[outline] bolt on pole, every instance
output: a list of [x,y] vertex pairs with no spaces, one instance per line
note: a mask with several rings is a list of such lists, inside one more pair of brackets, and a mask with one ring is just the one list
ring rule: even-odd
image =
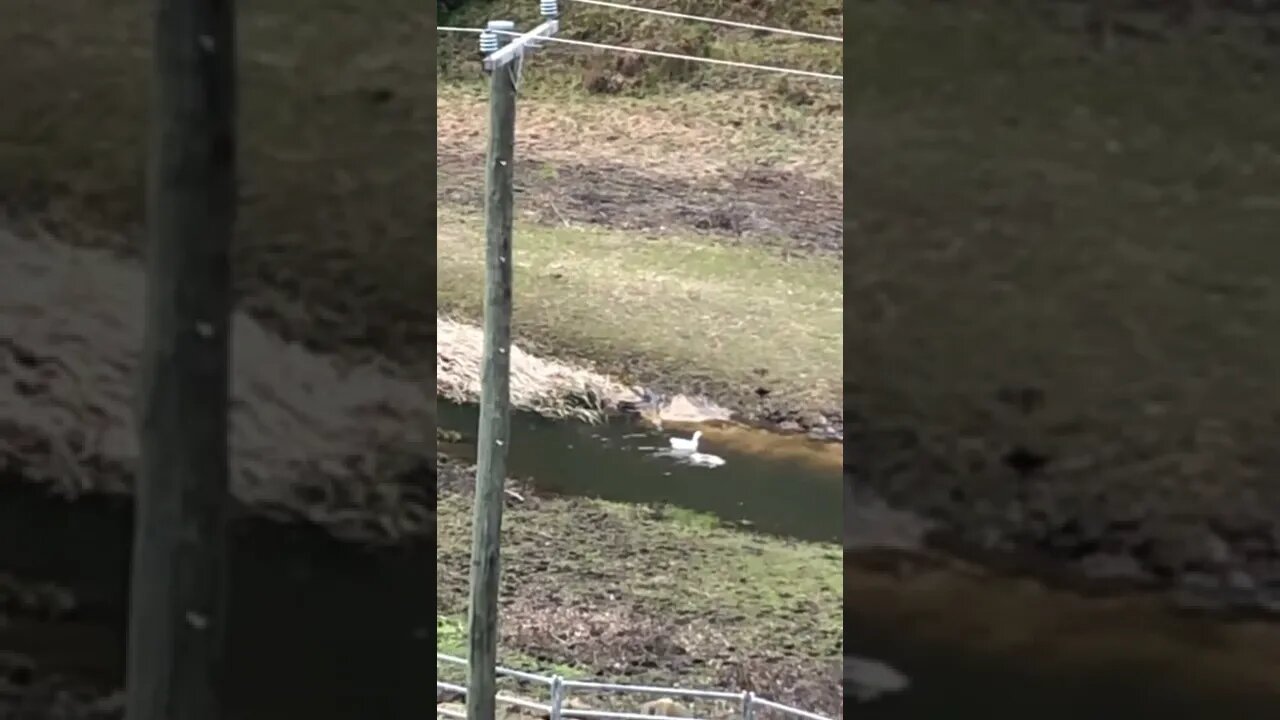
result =
[[554,35],[558,29],[556,0],[540,0],[540,10],[548,19],[526,34],[516,35],[511,21],[490,21],[480,38],[484,70],[490,75],[489,138],[486,160],[485,213],[486,256],[481,400],[477,439],[477,463],[473,513],[473,529],[468,620],[468,672],[466,702],[467,720],[494,720],[496,711],[496,681],[501,522],[510,430],[510,357],[512,302],[512,248],[514,157],[516,100],[521,68],[525,53],[535,48],[537,39]]

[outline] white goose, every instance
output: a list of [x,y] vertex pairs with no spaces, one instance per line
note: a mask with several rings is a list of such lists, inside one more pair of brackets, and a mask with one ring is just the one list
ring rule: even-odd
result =
[[690,439],[680,438],[670,438],[669,441],[672,450],[682,452],[696,452],[698,447],[698,441],[702,434],[701,430],[695,432]]

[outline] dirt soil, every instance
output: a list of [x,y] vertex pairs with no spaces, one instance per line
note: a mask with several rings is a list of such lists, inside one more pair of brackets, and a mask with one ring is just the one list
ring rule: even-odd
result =
[[[521,500],[510,499],[505,512],[501,646],[543,667],[568,667],[578,672],[627,682],[750,690],[775,700],[835,717],[842,714],[840,683],[842,642],[839,549],[777,542],[723,529],[682,524],[656,508],[615,505],[587,499],[539,496],[516,484]],[[468,574],[470,492],[474,469],[442,459],[439,481],[439,508],[437,601],[440,613],[460,618],[465,614]]]
[[[527,153],[516,162],[516,190],[522,211],[531,212],[541,224],[582,223],[626,230],[703,235],[723,240],[764,243],[789,252],[830,256],[835,263],[843,257],[843,187],[817,180],[790,171],[761,168],[738,173],[696,178],[659,174],[618,163],[565,164],[542,159],[535,153]],[[483,207],[483,156],[450,144],[450,138],[441,135],[438,150],[437,201],[479,209]],[[797,212],[797,200],[803,201],[804,212]]]

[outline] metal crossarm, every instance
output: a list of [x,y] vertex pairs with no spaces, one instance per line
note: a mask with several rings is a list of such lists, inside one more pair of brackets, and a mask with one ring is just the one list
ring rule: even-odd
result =
[[484,58],[483,65],[485,71],[490,72],[507,64],[522,55],[526,48],[537,47],[537,41],[541,38],[554,36],[559,31],[559,21],[555,19],[550,19],[527,32],[512,38],[509,43],[504,45]]

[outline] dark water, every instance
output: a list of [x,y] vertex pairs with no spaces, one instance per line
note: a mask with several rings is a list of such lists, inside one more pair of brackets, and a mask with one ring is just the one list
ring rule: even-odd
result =
[[[435,701],[429,688],[433,675],[433,558],[427,548],[374,550],[339,543],[315,528],[244,518],[233,523],[227,648],[228,720],[262,720],[301,716],[315,720],[348,720],[359,717],[423,719]],[[14,481],[0,481],[0,570],[30,581],[53,582],[71,589],[81,605],[71,619],[38,625],[24,620],[0,626],[0,647],[33,656],[38,665],[52,672],[70,673],[108,689],[122,686],[132,508],[126,498],[89,497],[70,502],[47,495],[42,488]]]
[[[626,502],[660,502],[715,515],[729,522],[747,522],[756,531],[805,540],[838,542],[842,526],[842,477],[839,467],[758,453],[743,452],[704,436],[698,450],[724,458],[725,464],[717,468],[691,467],[669,457],[655,456],[654,449],[669,448],[669,436],[689,437],[690,432],[662,433],[625,419],[599,425],[553,421],[529,413],[516,413],[512,419],[509,465],[510,475],[531,478],[536,486],[554,492]],[[477,408],[440,401],[440,427],[460,432],[474,443],[478,417]],[[457,455],[474,454],[474,447],[448,448]]]
[[[860,654],[886,661],[907,675],[913,683],[905,692],[863,704],[846,701],[846,717],[859,720],[924,720],[969,716],[1000,720],[1077,720],[1097,718],[1135,720],[1274,720],[1280,717],[1280,668],[1277,668],[1277,689],[1269,694],[1237,692],[1221,687],[1206,687],[1155,666],[1100,655],[1084,666],[1063,667],[1034,646],[1014,655],[983,652],[984,638],[974,637],[973,648],[937,645],[913,639],[913,629],[862,623],[847,613],[845,623],[846,647],[856,648]],[[1135,618],[1135,630],[1142,626],[1141,618]]]

